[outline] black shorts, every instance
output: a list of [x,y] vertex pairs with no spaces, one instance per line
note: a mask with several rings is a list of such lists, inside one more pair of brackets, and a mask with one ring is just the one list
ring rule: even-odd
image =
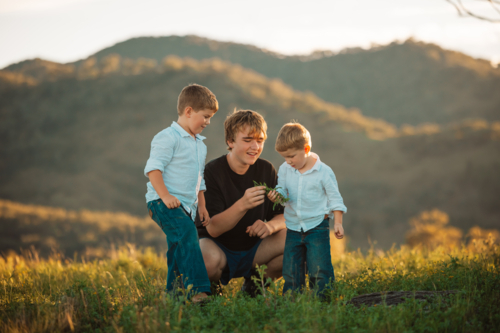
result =
[[220,281],[223,285],[227,285],[232,278],[236,278],[241,277],[249,278],[251,275],[252,264],[256,253],[258,248],[262,241],[260,238],[257,243],[253,247],[248,250],[244,251],[238,251],[230,250],[220,243],[215,239],[210,237],[200,237],[210,239],[216,243],[226,256],[227,262],[226,266],[223,270]]

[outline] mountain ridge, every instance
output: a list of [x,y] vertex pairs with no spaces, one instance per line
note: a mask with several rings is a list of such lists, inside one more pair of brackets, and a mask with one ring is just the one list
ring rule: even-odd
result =
[[[266,91],[271,92],[271,97],[279,91],[284,99],[292,99],[296,97],[300,100],[307,99],[312,110],[321,110],[329,113],[329,119],[342,123],[345,127],[363,132],[371,138],[381,140],[400,136],[417,135],[430,135],[438,133],[443,130],[453,130],[458,131],[470,129],[486,129],[491,128],[493,134],[497,132],[497,122],[489,123],[481,119],[467,119],[442,125],[427,122],[413,126],[405,124],[399,128],[396,126],[381,119],[366,117],[358,109],[347,109],[342,106],[323,101],[313,94],[309,92],[304,93],[295,91],[278,79],[269,79],[251,70],[214,58],[201,61],[180,58],[175,56],[167,56],[159,63],[154,59],[140,58],[136,60],[123,58],[115,53],[99,59],[92,57],[78,64],[62,64],[41,59],[21,62],[10,68],[13,72],[6,70],[0,70],[0,80],[15,82],[22,84],[33,85],[43,81],[54,81],[73,78],[80,79],[89,79],[111,74],[128,75],[137,75],[147,71],[163,72],[170,70],[179,70],[186,66],[199,71],[213,70],[225,72],[232,78],[234,83],[241,86],[243,90],[248,89],[257,97],[266,98]],[[246,76],[245,80],[238,80],[237,75]],[[284,102],[289,104],[294,101]]]
[[[308,56],[286,56],[263,50],[251,45],[217,41],[195,36],[169,36],[165,37],[140,37],[121,42],[100,51],[86,59],[66,65],[78,65],[94,57],[98,62],[104,57],[114,54],[135,60],[142,58],[153,59],[160,63],[168,54],[183,58],[188,57],[199,61],[215,57],[253,70],[270,78],[278,78],[298,91],[310,91],[325,101],[359,109],[365,116],[382,119],[397,126],[408,124],[414,126],[427,122],[445,124],[472,118],[482,118],[489,121],[500,121],[500,97],[497,93],[500,89],[500,68],[494,68],[487,61],[470,57],[459,52],[446,50],[436,45],[420,42],[410,39],[404,42],[395,42],[366,50],[358,49],[335,53],[323,52],[312,53]],[[15,64],[4,68],[10,70],[16,68]]]

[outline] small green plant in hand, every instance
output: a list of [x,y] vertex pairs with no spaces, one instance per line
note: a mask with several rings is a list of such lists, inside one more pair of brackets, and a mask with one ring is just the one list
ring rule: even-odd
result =
[[254,186],[265,186],[266,188],[266,195],[270,192],[274,190],[277,194],[276,201],[274,202],[273,209],[274,210],[277,205],[280,204],[283,206],[290,199],[287,197],[285,197],[277,190],[281,187],[272,188],[268,187],[266,183],[265,182],[261,183],[254,181],[253,180]]

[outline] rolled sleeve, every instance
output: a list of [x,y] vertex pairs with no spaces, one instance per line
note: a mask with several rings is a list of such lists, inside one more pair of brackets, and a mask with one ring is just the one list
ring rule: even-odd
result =
[[278,172],[278,176],[277,191],[285,197],[285,198],[288,197],[287,189],[286,184],[286,167],[283,165],[281,165]]
[[176,139],[173,135],[166,133],[160,133],[154,137],[151,146],[150,156],[146,164],[144,171],[144,175],[148,178],[148,173],[154,170],[158,170],[163,173],[166,167],[172,159],[176,143]]
[[327,172],[327,177],[324,178],[323,183],[324,188],[327,196],[327,206],[330,218],[333,214],[331,212],[336,210],[339,211],[347,212],[347,207],[343,204],[343,199],[339,191],[338,184],[334,172],[329,168]]
[[[284,206],[286,203],[283,205],[278,205],[274,206],[274,204],[268,206],[268,211],[266,216],[266,220],[269,221],[275,217],[273,216],[279,215],[284,213]],[[278,181],[279,183],[278,175],[275,168],[271,164],[271,176],[269,181],[270,181],[268,185],[272,188],[276,188],[279,187]],[[278,192],[282,194],[286,197],[286,189],[284,190],[285,194],[281,193],[278,188]],[[282,177],[284,180],[283,176]]]

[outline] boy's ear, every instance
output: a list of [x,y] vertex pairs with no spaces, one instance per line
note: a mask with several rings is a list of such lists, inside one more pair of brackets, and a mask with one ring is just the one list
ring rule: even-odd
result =
[[227,145],[232,149],[234,148],[234,141],[227,141]]
[[311,148],[310,145],[305,145],[305,148],[304,149],[306,154],[310,152]]
[[184,109],[184,114],[189,118],[191,115],[193,111],[192,107],[189,106]]

